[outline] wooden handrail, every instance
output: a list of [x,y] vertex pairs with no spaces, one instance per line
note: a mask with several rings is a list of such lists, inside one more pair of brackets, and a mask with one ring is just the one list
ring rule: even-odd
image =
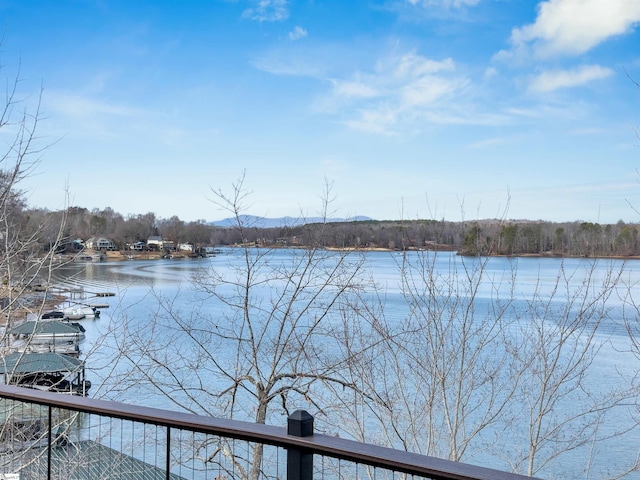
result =
[[532,477],[452,461],[316,433],[307,437],[289,436],[285,427],[280,427],[192,414],[90,398],[54,393],[8,385],[0,384],[0,398],[4,398],[149,424],[272,445],[284,448],[301,448],[317,454],[438,480],[524,480]]

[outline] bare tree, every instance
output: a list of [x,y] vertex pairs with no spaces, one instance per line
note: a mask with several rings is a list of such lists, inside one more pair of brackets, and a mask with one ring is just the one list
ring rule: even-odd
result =
[[14,77],[7,77],[4,102],[0,111],[0,139],[3,143],[0,156],[0,275],[2,279],[2,314],[9,328],[15,320],[24,320],[24,306],[34,307],[33,301],[27,302],[31,294],[30,288],[34,281],[47,282],[54,264],[53,260],[57,246],[63,241],[65,213],[56,219],[53,235],[45,240],[44,235],[51,226],[45,222],[34,224],[25,212],[26,202],[24,193],[20,188],[21,182],[34,172],[39,163],[41,154],[50,145],[45,145],[35,132],[41,119],[40,108],[41,91],[33,102],[28,98],[20,98],[17,93],[20,80],[19,70]]
[[[125,319],[118,339],[121,358],[128,364],[117,381],[128,387],[144,382],[180,409],[198,413],[266,423],[289,413],[293,406],[307,405],[321,413],[325,406],[318,399],[320,384],[334,384],[346,389],[355,388],[337,372],[345,362],[338,350],[333,351],[327,341],[336,325],[340,323],[347,303],[359,293],[363,280],[363,260],[360,254],[322,249],[322,231],[315,229],[316,243],[308,248],[283,252],[277,248],[256,248],[253,243],[242,243],[226,263],[201,272],[194,281],[197,286],[197,301],[209,306],[209,315],[195,303],[192,311],[179,310],[172,298],[157,297],[157,309],[143,329],[129,328]],[[235,228],[245,237],[246,219],[242,214],[248,197],[241,180],[233,188],[231,197],[220,191],[214,192],[216,204],[231,213],[236,220]],[[263,457],[263,445],[254,445],[250,457],[250,468],[241,475],[253,479],[259,476]],[[232,459],[237,473],[242,469],[233,459],[230,448],[221,440],[217,449],[204,460],[219,463]],[[329,194],[325,193],[322,215],[326,218]]]
[[[610,296],[620,287],[624,263],[599,270],[595,262],[568,270],[561,261],[555,278],[538,279],[538,283],[523,291],[516,260],[501,260],[498,269],[491,266],[498,260],[488,257],[467,257],[423,251],[403,253],[399,264],[401,284],[397,293],[392,285],[375,293],[380,302],[359,303],[354,309],[363,320],[357,324],[350,318],[343,330],[341,346],[355,353],[349,366],[349,380],[360,387],[343,397],[341,427],[359,439],[458,461],[480,461],[530,475],[551,475],[558,469],[564,478],[587,478],[617,478],[638,467],[631,458],[628,465],[607,466],[607,470],[593,471],[593,452],[600,452],[632,431],[636,424],[617,425],[609,421],[612,410],[624,407],[634,393],[628,378],[610,378],[594,386],[594,362],[612,324]],[[390,319],[388,305],[398,305],[400,296],[405,305],[406,317]],[[580,468],[571,472],[562,464],[569,459]],[[370,392],[366,399],[358,392]]]
[[[607,390],[600,381],[595,389],[594,382],[589,382],[594,361],[607,337],[600,331],[611,323],[609,299],[619,286],[624,265],[608,267],[605,277],[596,277],[596,261],[588,268],[570,269],[563,262],[554,279],[538,280],[533,294],[526,299],[521,307],[515,340],[510,343],[512,354],[519,364],[519,394],[517,423],[525,441],[512,443],[526,446],[524,451],[516,451],[511,455],[513,469],[532,475],[553,471],[555,464],[571,455],[575,459],[579,449],[587,452],[592,444],[603,448],[611,438],[618,437],[629,431],[633,424],[609,430],[602,427],[613,408],[628,400],[632,392],[629,384],[625,384],[623,379],[606,379],[612,386]],[[586,478],[591,473],[602,479],[607,472],[590,472],[592,459],[583,454],[583,466],[577,478]],[[620,471],[625,467],[616,466]]]
[[[9,330],[31,313],[37,315],[42,312],[50,298],[50,293],[34,292],[32,287],[36,283],[48,284],[53,271],[57,265],[56,250],[64,241],[65,211],[49,216],[50,222],[36,221],[26,212],[26,196],[21,187],[23,181],[35,172],[43,152],[48,147],[36,133],[41,117],[40,109],[41,91],[33,98],[19,96],[20,71],[14,75],[5,75],[4,67],[0,72],[6,83],[5,96],[0,111],[0,193],[0,362],[7,379],[13,378],[13,372],[7,369],[5,356],[14,346],[9,341]],[[44,438],[40,426],[44,420],[40,412],[31,412],[24,418],[24,407],[7,401],[4,406],[0,428],[2,440],[2,467],[23,468],[32,463],[42,452],[42,448],[36,448]]]
[[[352,434],[364,440],[380,442],[399,448],[458,461],[470,458],[479,451],[487,449],[488,433],[500,430],[498,424],[504,425],[517,388],[517,378],[513,374],[514,363],[505,346],[506,334],[514,321],[508,313],[512,301],[511,292],[515,271],[501,273],[505,278],[495,278],[487,269],[489,257],[460,257],[434,252],[404,252],[398,264],[401,282],[396,293],[388,292],[380,300],[358,305],[357,311],[371,319],[360,324],[359,331],[365,340],[349,338],[342,343],[354,346],[352,377],[362,382],[360,391],[377,392],[368,399],[350,400],[342,406],[356,418],[370,417],[360,421]],[[385,302],[403,303],[407,315],[400,320],[385,317]],[[499,292],[506,292],[504,299]]]

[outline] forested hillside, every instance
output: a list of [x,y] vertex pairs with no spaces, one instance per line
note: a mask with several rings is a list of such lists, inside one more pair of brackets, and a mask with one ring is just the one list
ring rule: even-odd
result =
[[[159,218],[153,213],[125,216],[109,208],[100,210],[72,207],[65,212],[51,212],[44,210],[27,210],[27,217],[32,225],[65,225],[64,238],[69,243],[76,239],[86,239],[93,236],[103,236],[113,240],[120,249],[125,250],[129,245],[155,235],[175,243],[189,243],[196,246],[222,246],[246,243],[265,246],[303,246],[316,245],[337,248],[432,249],[451,249],[469,255],[539,255],[599,257],[606,256],[640,256],[638,240],[638,224],[620,221],[615,224],[602,224],[581,221],[560,223],[519,220],[501,220],[497,219],[455,222],[440,220],[378,220],[327,223],[321,230],[318,224],[298,225],[263,228],[259,219],[248,222],[241,221],[236,227],[216,227],[205,221],[185,222],[174,216],[167,219]],[[58,234],[57,226],[39,233],[43,249],[52,244]]]

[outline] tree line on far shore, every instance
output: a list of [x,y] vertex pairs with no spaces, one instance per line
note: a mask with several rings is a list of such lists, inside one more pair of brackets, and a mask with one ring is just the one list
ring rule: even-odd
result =
[[262,227],[259,219],[243,223],[240,228],[214,226],[204,220],[188,222],[173,216],[167,219],[161,218],[152,213],[125,216],[109,208],[102,210],[71,207],[63,212],[52,212],[40,209],[25,210],[23,218],[33,225],[52,225],[49,229],[40,229],[40,241],[45,249],[59,237],[59,225],[64,224],[63,243],[98,236],[109,238],[123,251],[132,243],[146,240],[151,236],[158,236],[175,243],[189,243],[195,246],[223,246],[243,244],[296,247],[317,246],[332,248],[381,248],[395,250],[451,250],[468,255],[534,255],[600,257],[617,256],[624,257],[640,255],[639,227],[638,223],[626,223],[621,220],[614,224],[603,224],[579,221],[563,223],[540,221],[492,219],[456,222],[443,220],[377,220],[336,222],[325,224],[316,223]]

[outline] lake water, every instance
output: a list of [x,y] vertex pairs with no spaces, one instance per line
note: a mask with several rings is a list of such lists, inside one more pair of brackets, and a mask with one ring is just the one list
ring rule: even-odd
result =
[[[566,306],[566,299],[587,287],[592,295],[615,274],[620,276],[606,299],[606,313],[594,337],[600,349],[588,371],[583,384],[594,393],[629,387],[635,378],[639,361],[631,352],[631,343],[624,320],[634,318],[637,313],[628,305],[640,302],[640,292],[637,288],[640,277],[640,263],[604,260],[532,258],[494,258],[488,259],[462,258],[450,253],[440,253],[430,259],[428,265],[434,277],[462,279],[482,268],[483,277],[473,295],[473,306],[483,316],[498,298],[509,298],[511,316],[526,311],[535,297],[550,318]],[[166,299],[173,309],[187,315],[195,309],[213,315],[224,310],[224,306],[200,295],[194,287],[193,278],[198,272],[214,267],[223,277],[235,274],[234,268],[243,266],[242,250],[225,248],[219,256],[203,259],[108,262],[70,265],[56,272],[59,282],[85,289],[87,303],[109,303],[109,308],[103,309],[99,319],[82,321],[87,331],[82,348],[87,360],[87,377],[96,387],[91,393],[98,396],[165,408],[176,408],[167,398],[139,385],[130,385],[121,389],[109,382],[120,370],[114,363],[117,355],[118,331],[113,328],[126,316],[128,328],[144,331],[150,323],[149,319],[158,314],[158,298]],[[610,472],[614,474],[633,462],[639,452],[640,435],[634,430],[600,445],[585,445],[560,458],[538,474],[545,477],[566,478],[588,478],[583,466],[591,456],[595,458],[589,478],[602,478]],[[379,287],[375,298],[384,297],[385,318],[390,322],[405,322],[411,314],[403,293],[400,267],[403,257],[398,252],[366,252],[366,270]],[[602,433],[624,430],[636,424],[634,399],[626,399],[624,405],[613,408],[601,426]],[[518,425],[513,425],[511,434],[501,441],[505,443],[505,450],[523,438]],[[501,468],[495,457],[484,457],[481,453],[472,458],[473,462]],[[296,252],[282,249],[275,252],[272,262],[286,261]],[[517,323],[510,324],[515,338],[523,332],[520,328],[528,317],[524,313]],[[569,401],[558,403],[564,414],[573,408]],[[93,293],[114,292],[114,297],[92,298]],[[275,292],[266,289],[262,294],[266,299]],[[409,259],[412,263],[419,254],[409,253]],[[624,478],[640,478],[636,471]],[[218,352],[222,358],[226,352]]]

